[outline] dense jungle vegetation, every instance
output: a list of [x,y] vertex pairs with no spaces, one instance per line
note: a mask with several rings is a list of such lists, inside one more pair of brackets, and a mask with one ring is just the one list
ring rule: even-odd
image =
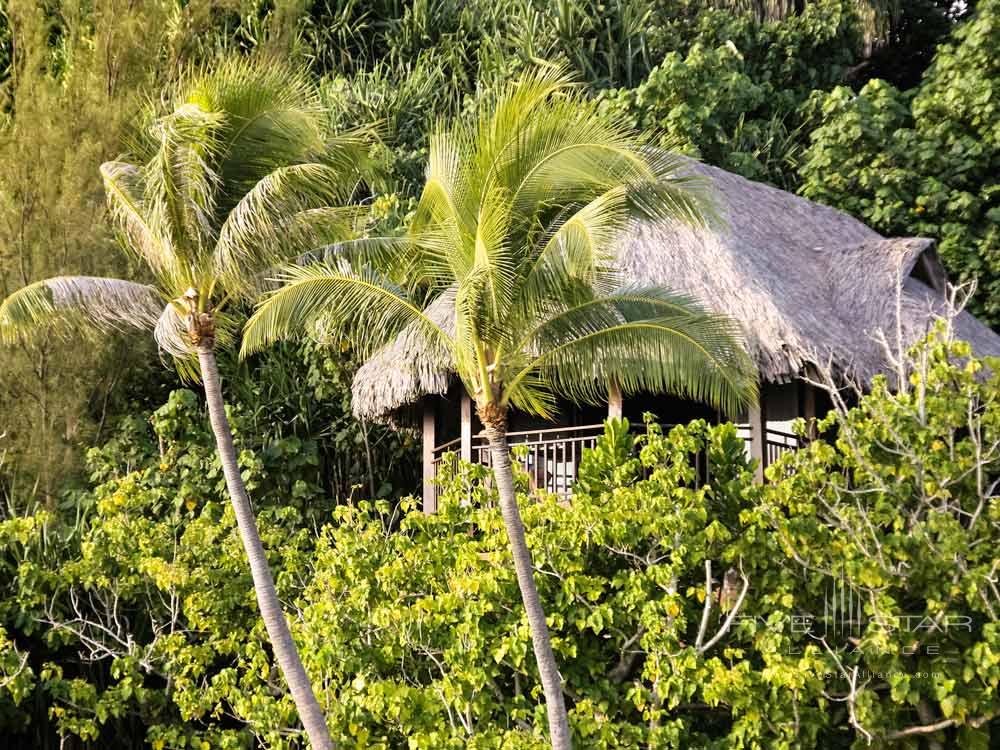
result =
[[[996,327],[1000,317],[1000,1],[760,0],[621,0],[617,1],[351,0],[0,0],[0,298],[38,278],[66,273],[132,276],[109,218],[98,167],[134,143],[141,115],[186,70],[237,56],[282,59],[314,78],[334,129],[376,124],[380,132],[368,201],[384,233],[401,233],[414,211],[434,122],[471,111],[474,99],[541,59],[564,61],[599,107],[712,164],[845,210],[885,234],[933,236],[953,281],[977,280],[972,310]],[[995,555],[1000,535],[997,379],[976,379],[979,361],[949,362],[962,345],[935,337],[917,356],[914,388],[897,395],[878,384],[855,410],[828,417],[842,439],[819,442],[771,469],[775,482],[758,488],[729,429],[698,424],[634,438],[615,423],[586,464],[574,504],[525,503],[526,519],[572,704],[571,719],[581,748],[1000,747],[1000,612]],[[53,337],[0,352],[0,730],[8,746],[48,748],[299,748],[304,741],[261,627],[198,386],[160,363],[151,340]],[[357,358],[350,348],[288,343],[242,362],[220,361],[243,468],[283,601],[297,614],[294,630],[342,748],[542,748],[544,719],[533,691],[537,680],[497,511],[472,466],[448,482],[442,514],[407,514],[419,476],[417,434],[356,421],[350,414],[350,382]],[[870,631],[862,645],[815,639],[794,624],[821,607],[830,573],[842,577],[884,616],[969,617],[944,632]],[[706,586],[706,562],[754,584],[737,622]],[[686,456],[705,447],[718,468],[708,486],[694,489]]]

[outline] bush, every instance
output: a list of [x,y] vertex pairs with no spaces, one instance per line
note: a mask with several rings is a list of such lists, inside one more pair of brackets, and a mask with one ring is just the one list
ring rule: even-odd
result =
[[996,178],[1000,165],[1000,63],[995,53],[1000,44],[1000,2],[989,0],[978,4],[976,15],[956,30],[951,44],[941,45],[919,88],[905,93],[882,81],[871,81],[857,94],[843,87],[815,100],[822,123],[813,131],[801,168],[803,196],[843,209],[887,235],[927,236],[938,240],[941,258],[954,280],[980,280],[973,310],[992,325],[1000,321],[1000,196]]
[[[996,550],[1000,543],[1000,361],[980,362],[963,345],[938,337],[913,352],[910,379],[898,394],[879,379],[854,409],[828,415],[817,427],[826,437],[770,466],[768,485],[755,485],[744,444],[732,426],[693,422],[664,434],[652,419],[640,434],[613,420],[595,450],[585,455],[572,501],[530,491],[526,472],[517,477],[525,524],[581,748],[846,748],[926,736],[946,747],[985,748],[1000,705],[1000,598]],[[293,709],[271,660],[215,459],[191,395],[180,391],[154,418],[155,442],[138,421],[111,447],[91,454],[97,488],[77,496],[78,520],[48,510],[0,523],[0,561],[8,584],[0,608],[4,645],[0,721],[21,733],[37,700],[58,730],[113,749],[144,740],[156,748],[302,747]],[[465,465],[443,478],[440,513],[429,517],[386,500],[339,505],[317,538],[302,508],[284,503],[295,476],[282,475],[282,463],[250,450],[242,458],[281,595],[294,615],[293,629],[341,746],[374,748],[544,748],[544,718],[530,640],[487,468]],[[711,471],[705,483],[691,458],[706,453]],[[132,466],[109,464],[111,454]]]
[[[577,492],[569,504],[550,496],[527,496],[527,476],[521,478],[521,503],[579,743],[587,748],[845,748],[866,738],[885,743],[926,725],[944,722],[935,736],[952,747],[986,747],[989,720],[1000,708],[1000,643],[996,548],[1000,540],[1000,503],[993,496],[1000,477],[1000,380],[968,357],[967,346],[936,340],[919,352],[907,390],[896,395],[880,380],[852,411],[829,416],[818,427],[835,438],[817,441],[769,468],[771,484],[755,487],[743,444],[731,425],[689,424],[663,434],[653,422],[636,438],[623,423],[610,422],[596,450],[585,456]],[[440,514],[395,519],[383,505],[342,508],[320,543],[304,610],[308,661],[330,692],[331,721],[345,744],[372,747],[545,747],[535,669],[499,514],[482,467],[468,467],[445,481]],[[699,483],[690,457],[707,451],[712,469],[708,484]]]

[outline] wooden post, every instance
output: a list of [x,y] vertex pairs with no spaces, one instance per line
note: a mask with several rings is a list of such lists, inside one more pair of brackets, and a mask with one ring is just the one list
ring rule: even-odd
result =
[[435,473],[434,466],[435,428],[435,420],[436,416],[434,399],[429,397],[424,399],[423,410],[422,432],[423,494],[423,512],[428,513],[435,513],[437,508],[436,489],[434,482]]
[[463,392],[461,398],[460,410],[461,416],[461,433],[460,456],[463,461],[472,462],[472,408],[471,399],[467,392]]
[[609,386],[608,395],[608,418],[622,418],[623,410],[623,397],[619,387],[616,383],[612,382]]
[[762,383],[760,390],[759,403],[749,408],[748,417],[751,440],[751,457],[756,461],[755,480],[761,484],[764,480],[764,470],[767,465],[767,447],[766,443],[767,433],[767,424],[765,394],[765,387]]

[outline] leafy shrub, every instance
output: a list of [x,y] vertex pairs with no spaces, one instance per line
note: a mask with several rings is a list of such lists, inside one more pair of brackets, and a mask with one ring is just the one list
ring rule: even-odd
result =
[[941,45],[919,88],[905,93],[882,81],[871,81],[857,95],[843,87],[816,99],[820,119],[801,166],[802,195],[842,209],[866,221],[883,234],[925,236],[937,239],[942,260],[955,280],[980,280],[974,310],[990,323],[1000,322],[1000,190],[996,178],[1000,165],[1000,63],[995,53],[1000,45],[1000,1],[987,0],[978,4],[976,14],[954,32],[952,44]]
[[802,14],[760,24],[752,14],[707,10],[699,14],[693,28],[686,33],[684,46],[669,52],[639,85],[605,94],[606,106],[629,114],[636,128],[662,136],[662,143],[677,146],[699,158],[752,179],[763,180],[784,187],[794,184],[796,159],[804,139],[804,120],[799,110],[814,89],[827,89],[843,81],[848,68],[857,58],[860,44],[859,23],[852,3],[841,0],[826,0],[808,4]]
[[[518,476],[523,512],[580,746],[591,748],[843,748],[875,742],[904,746],[909,730],[951,747],[984,748],[1000,705],[1000,597],[995,550],[1000,543],[1000,363],[974,360],[965,345],[937,338],[914,352],[911,378],[897,394],[880,379],[851,411],[830,414],[818,427],[828,436],[770,466],[770,484],[758,486],[735,427],[694,422],[665,433],[652,421],[640,435],[612,421],[595,450],[585,455],[572,501],[530,491],[527,473]],[[0,674],[15,675],[0,694],[0,719],[8,731],[45,733],[27,710],[37,699],[58,730],[112,749],[140,736],[157,748],[235,748],[255,740],[272,749],[301,747],[293,710],[270,659],[218,468],[192,395],[180,391],[153,417],[154,438],[139,420],[127,425],[118,443],[91,454],[96,488],[77,497],[78,519],[49,510],[0,522],[0,555],[4,584],[0,623],[6,631]],[[430,517],[384,500],[339,505],[317,537],[305,514],[318,500],[310,488],[301,507],[287,506],[297,478],[281,473],[289,458],[248,451],[241,458],[281,594],[298,614],[293,628],[342,746],[378,748],[545,748],[537,677],[504,532],[486,467],[466,465],[443,477],[441,512]],[[710,470],[706,484],[691,459],[706,454]]]
[[[1000,478],[1000,375],[985,372],[964,345],[935,340],[917,354],[911,383],[898,395],[879,380],[854,410],[829,416],[818,427],[832,438],[788,456],[769,469],[771,484],[754,486],[744,447],[732,427],[693,423],[662,434],[654,423],[637,438],[622,423],[610,422],[596,450],[585,456],[573,502],[529,494],[527,475],[520,480],[525,520],[567,692],[578,743],[589,748],[836,748],[926,734],[957,747],[984,747],[1000,703],[1000,635],[995,550],[1000,540],[1000,508],[994,491]],[[469,466],[444,481],[441,510],[436,516],[408,515],[399,524],[383,505],[342,508],[319,544],[315,577],[305,597],[303,638],[317,644],[308,661],[330,690],[331,720],[346,745],[377,747],[546,747],[534,727],[544,727],[529,644],[500,522],[485,469]],[[706,451],[712,468],[708,484],[699,483],[691,456]],[[706,616],[706,575],[712,582]]]

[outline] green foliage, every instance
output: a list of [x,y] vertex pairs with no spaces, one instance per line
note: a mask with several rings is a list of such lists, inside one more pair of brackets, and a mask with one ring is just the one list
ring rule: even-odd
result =
[[[96,3],[94,27],[69,8],[64,16],[48,15],[38,3],[12,0],[0,12],[0,45],[7,53],[17,49],[17,65],[7,70],[0,52],[0,88],[0,162],[9,166],[0,173],[0,297],[44,275],[61,274],[72,263],[78,273],[98,274],[120,269],[110,231],[100,220],[104,198],[95,166],[120,148],[120,138],[138,104],[139,92],[154,84],[155,78],[142,51],[151,43],[148,32],[163,20],[156,8],[134,13],[117,29],[110,28],[108,3]],[[3,484],[18,492],[56,493],[61,479],[80,463],[81,446],[96,438],[105,406],[116,407],[112,394],[136,359],[126,350],[97,344],[85,348],[47,339],[23,350],[4,350],[0,392],[0,410],[4,415],[0,452],[5,455]],[[109,58],[110,39],[115,39],[115,60]]]
[[998,506],[995,490],[1000,473],[996,448],[1000,427],[1000,362],[972,359],[968,345],[936,335],[913,354],[910,381],[897,393],[882,379],[849,413],[827,417],[818,428],[838,428],[835,443],[818,442],[769,470],[775,480],[753,517],[769,519],[775,539],[789,559],[802,566],[804,584],[816,590],[823,579],[836,578],[863,605],[863,626],[856,629],[857,642],[845,645],[840,657],[844,669],[833,670],[841,690],[845,687],[845,671],[856,667],[872,678],[859,681],[856,719],[870,731],[882,735],[935,717],[963,728],[956,734],[940,733],[941,741],[957,735],[956,747],[985,747],[988,730],[982,728],[1000,707],[997,616],[999,600],[995,586]]
[[995,52],[1000,42],[1000,2],[980,2],[975,16],[956,30],[952,43],[941,46],[919,89],[902,93],[886,83],[872,80],[857,96],[843,87],[817,100],[822,124],[815,130],[801,170],[803,195],[851,212],[885,234],[928,236],[938,240],[940,256],[955,280],[980,280],[974,307],[989,323],[1000,319],[1000,190],[995,179],[1000,167],[1000,113],[998,84],[1000,69]]
[[[755,486],[743,442],[732,425],[693,423],[664,432],[652,421],[639,431],[611,421],[596,449],[585,455],[572,501],[532,491],[526,471],[515,472],[521,504],[579,744],[590,748],[842,748],[866,746],[865,732],[884,745],[904,729],[945,721],[932,736],[946,747],[984,748],[1000,703],[1000,600],[994,587],[1000,515],[994,490],[1000,475],[1000,363],[971,360],[967,346],[937,338],[915,351],[908,387],[896,394],[882,380],[847,413],[833,413],[818,426],[829,438],[783,458],[769,469],[771,483]],[[253,738],[272,748],[299,748],[290,699],[278,689],[214,453],[194,395],[180,390],[150,420],[129,420],[113,442],[89,456],[95,487],[73,498],[79,517],[39,510],[0,522],[4,592],[0,624],[17,650],[6,650],[0,671],[18,676],[0,694],[3,727],[44,736],[39,725],[22,726],[35,699],[47,707],[53,726],[107,748],[126,730],[160,748],[243,747]],[[544,711],[531,691],[537,680],[526,620],[516,602],[517,586],[488,468],[444,462],[439,513],[430,517],[384,501],[339,505],[316,538],[302,514],[332,507],[310,486],[301,505],[288,506],[300,468],[312,462],[307,451],[272,453],[251,440],[253,417],[235,408],[232,416],[280,592],[301,614],[294,631],[342,747],[544,748]],[[697,472],[694,455],[708,456],[708,482]],[[31,653],[30,669],[17,673],[18,654]]]
[[[124,418],[109,442],[88,452],[88,470],[93,488],[70,493],[59,506],[6,507],[0,529],[0,728],[33,738],[39,747],[58,744],[56,733],[78,736],[101,747],[131,747],[143,737],[159,747],[244,747],[250,733],[235,730],[223,716],[235,714],[279,748],[278,728],[296,725],[294,706],[280,697],[280,676],[270,665],[266,634],[259,620],[250,578],[203,405],[192,390],[177,390],[147,419],[137,414]],[[370,455],[363,448],[364,436],[345,410],[343,381],[349,372],[325,351],[305,345],[300,353],[265,358],[261,365],[268,376],[266,392],[241,393],[230,412],[245,483],[254,497],[258,520],[281,596],[293,599],[301,589],[315,538],[314,530],[345,497],[369,491],[370,477],[377,476],[383,497],[399,491],[392,481],[409,482],[412,438],[369,427]],[[285,388],[274,368],[282,368],[295,387]],[[300,411],[299,398],[317,403]],[[367,468],[366,455],[379,464]]]
[[[64,274],[117,275],[134,271],[117,249],[110,225],[104,220],[105,197],[97,166],[121,153],[123,138],[133,130],[145,102],[170,86],[184,67],[217,59],[229,45],[246,46],[250,28],[259,45],[274,53],[278,48],[274,19],[252,20],[253,9],[226,0],[186,3],[164,0],[124,3],[119,0],[63,0],[41,3],[31,0],[5,0],[0,6],[0,162],[8,166],[0,174],[0,297],[41,278]],[[128,405],[129,395],[161,378],[141,363],[151,357],[153,346],[120,346],[91,340],[86,347],[51,336],[18,349],[5,349],[0,387],[2,485],[6,493],[53,495],[78,472],[85,447],[103,439],[102,428]]]
[[[187,63],[210,64],[224,54],[271,55],[308,66],[334,131],[380,122],[373,214],[385,235],[400,237],[412,221],[436,122],[473,109],[538,58],[562,59],[605,110],[724,167],[845,209],[886,233],[934,236],[954,278],[980,277],[978,310],[997,322],[997,4],[805,2],[416,2],[231,2],[10,0],[0,6],[0,225],[0,294],[54,273],[130,274],[105,221],[98,164],[116,156],[151,94],[170,89]],[[583,465],[573,504],[531,494],[520,476],[521,498],[581,747],[864,747],[868,744],[849,718],[845,673],[857,668],[856,723],[883,745],[917,748],[916,739],[885,741],[894,732],[929,722],[954,722],[928,737],[944,747],[982,748],[996,739],[998,644],[994,561],[999,520],[990,488],[1000,474],[990,449],[979,474],[973,458],[996,440],[996,382],[946,362],[937,343],[912,388],[896,397],[882,383],[848,415],[827,420],[831,438],[777,464],[767,488],[751,487],[742,445],[728,429],[695,424],[662,436],[653,424],[642,435],[617,422]],[[199,401],[151,358],[153,348],[52,339],[2,355],[0,410],[0,735],[54,750],[61,731],[94,748],[301,748],[291,702],[278,686]],[[246,364],[222,361],[243,463],[283,599],[301,608],[296,633],[345,747],[543,748],[534,664],[499,518],[483,467],[467,467],[446,482],[442,514],[427,519],[390,500],[415,485],[415,436],[355,422],[349,412],[350,365],[337,350],[311,344],[275,349]],[[697,654],[706,560],[712,560],[713,598],[731,569],[752,582],[739,618],[713,648]],[[829,633],[825,645],[815,637],[833,584],[860,596],[866,622],[857,644]],[[972,618],[917,634],[872,623],[883,618]],[[712,451],[710,482],[702,488],[689,465],[693,452]],[[66,484],[89,444],[88,481]],[[726,619],[713,603],[706,642]]]
[[[478,100],[473,115],[439,131],[432,140],[424,186],[407,235],[348,243],[337,263],[285,267],[282,287],[266,298],[246,324],[241,352],[249,355],[276,341],[317,331],[335,341],[346,338],[367,356],[408,330],[447,352],[468,392],[474,395],[479,409],[491,404],[505,412],[510,407],[547,418],[553,414],[557,396],[594,404],[606,395],[609,380],[618,383],[624,392],[670,392],[701,400],[733,412],[756,397],[756,375],[735,334],[732,321],[709,313],[696,301],[661,288],[623,285],[611,255],[614,242],[635,217],[701,223],[706,203],[697,181],[681,175],[676,156],[652,151],[618,118],[601,116],[594,102],[579,96],[560,67],[538,66],[491,96]],[[446,309],[453,326],[442,326],[433,309]]]
[[794,169],[802,141],[803,121],[798,109],[813,89],[825,89],[843,80],[848,67],[857,59],[860,40],[853,3],[843,0],[826,0],[808,4],[803,14],[760,23],[750,14],[736,15],[722,11],[706,11],[699,15],[692,37],[682,49],[669,52],[640,85],[606,94],[607,109],[625,112],[638,129],[660,134],[664,144],[678,144],[691,154],[752,179],[767,181],[784,187],[794,183]]
[[[996,370],[986,378],[965,345],[934,339],[916,354],[910,387],[896,395],[882,382],[849,413],[829,416],[819,428],[839,437],[790,455],[770,469],[772,483],[754,487],[744,447],[732,427],[693,423],[664,435],[651,423],[644,434],[630,436],[627,423],[609,423],[597,449],[586,454],[572,503],[528,494],[528,477],[520,475],[521,504],[567,692],[577,742],[587,747],[830,748],[866,745],[865,733],[884,743],[906,728],[944,721],[947,725],[933,735],[947,747],[984,747],[1000,703],[1000,643],[996,626],[1000,598],[992,585],[1000,524],[993,488],[1000,477],[1000,403]],[[398,528],[385,507],[344,508],[320,545],[305,625],[325,650],[311,662],[336,690],[334,715],[346,742],[391,748],[406,739],[412,747],[545,747],[533,730],[544,718],[520,686],[535,684],[525,620],[507,604],[517,595],[498,512],[482,466],[443,479],[441,510],[436,516],[407,515]],[[705,636],[698,638],[705,611],[705,564],[710,560],[713,582]],[[691,457],[706,452],[711,470],[707,486],[699,483]],[[746,576],[747,596],[728,630],[723,626]],[[856,602],[857,611],[831,613],[837,600]]]

